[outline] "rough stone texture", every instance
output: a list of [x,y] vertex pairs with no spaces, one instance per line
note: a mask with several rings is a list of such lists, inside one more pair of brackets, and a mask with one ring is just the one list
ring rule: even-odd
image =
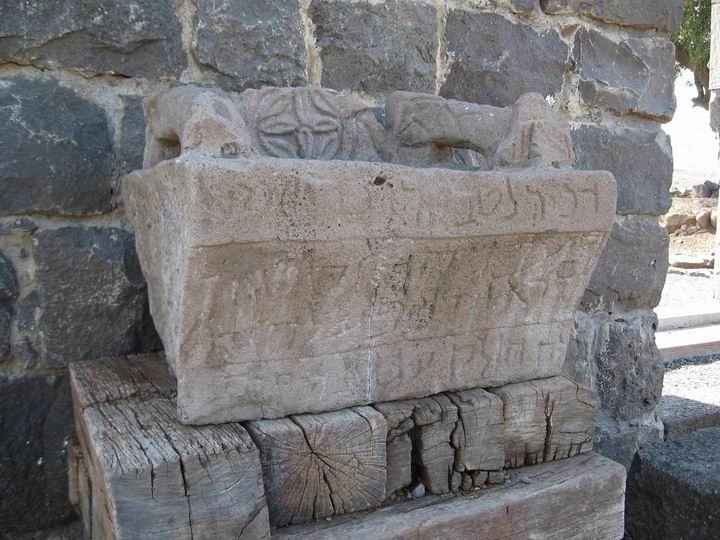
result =
[[457,498],[424,497],[418,500],[390,506],[372,513],[276,531],[272,538],[280,540],[365,540],[369,538],[432,540],[442,538],[481,538],[491,540],[521,540],[529,538],[574,538],[580,540],[617,540],[623,537],[623,517],[625,473],[621,465],[591,453],[558,462],[526,468],[513,474],[509,485]]
[[666,441],[679,438],[690,432],[709,427],[720,427],[720,371],[720,355],[714,355],[707,358],[693,359],[676,367],[668,368],[665,374],[661,400],[658,405],[657,411],[664,425]]
[[[179,382],[179,412],[184,422],[196,423],[276,417],[388,400],[412,398],[465,387],[493,386],[560,373],[575,306],[605,238],[615,207],[614,181],[608,173],[537,167],[551,160],[563,167],[572,151],[549,143],[553,135],[569,144],[568,131],[561,131],[532,95],[520,99],[513,111],[513,124],[497,151],[498,162],[528,167],[480,172],[410,168],[389,163],[267,159],[255,152],[307,157],[344,155],[348,137],[364,134],[336,111],[346,103],[321,90],[279,90],[248,93],[243,114],[252,119],[250,133],[227,97],[192,90],[150,101],[152,141],[146,150],[146,165],[162,158],[162,141],[175,134],[182,157],[125,177],[124,194],[129,216],[137,231],[141,261],[150,284],[151,308]],[[264,126],[274,110],[277,129]],[[213,158],[231,150],[236,159]],[[535,103],[535,118],[526,105]]]
[[348,409],[312,415],[298,415],[280,419],[248,422],[247,428],[260,451],[271,525],[279,527],[372,508],[380,504],[385,498],[386,468],[385,444],[388,424],[379,412],[369,407],[357,407]]
[[671,203],[669,191],[672,179],[673,168],[672,149],[669,137],[661,130],[622,128],[612,129],[604,126],[588,125],[576,125],[572,131],[572,138],[576,160],[576,168],[586,170],[608,170],[614,174],[618,187],[617,214],[639,214],[662,215],[669,210]]
[[4,126],[0,136],[0,145],[3,149],[3,159],[0,163],[0,215],[40,212],[54,214],[78,214],[107,212],[111,209],[115,184],[113,173],[113,150],[107,117],[102,109],[49,77],[31,77],[20,75],[3,78],[0,82],[0,124]]
[[646,29],[656,29],[662,31],[674,31],[680,25],[682,18],[682,0],[656,0],[652,2],[641,0],[540,0],[541,7],[544,12],[550,14],[581,14],[610,23]]
[[221,75],[219,82],[224,86],[235,89],[265,86],[299,86],[307,83],[305,68],[306,53],[298,2],[293,0],[273,0],[265,2],[249,2],[242,0],[198,0],[195,18],[195,38],[192,50],[197,61],[218,71]]
[[21,344],[27,361],[37,361],[48,366],[63,366],[72,361],[152,349],[152,330],[146,307],[146,288],[133,243],[134,236],[125,230],[113,228],[96,228],[65,227],[60,229],[39,231],[33,235],[33,254],[35,262],[35,277],[38,288],[35,292],[18,300],[17,307],[18,326],[25,338]]
[[145,143],[145,132],[146,126],[142,102],[142,96],[123,96],[123,117],[121,127],[121,156],[123,169],[128,172],[142,168]]
[[648,540],[656,538],[671,538],[681,540],[708,540],[720,537],[720,494],[717,487],[720,482],[720,428],[711,428],[695,432],[677,441],[648,445],[640,449],[628,474],[626,504],[626,527],[633,540]]
[[174,384],[163,358],[156,354],[140,357],[115,358],[71,364],[70,369],[77,430],[84,461],[92,487],[92,535],[97,538],[138,539],[184,539],[218,537],[250,539],[269,539],[270,535],[259,454],[247,432],[238,424],[189,428],[179,424],[175,415]]
[[539,33],[529,26],[514,23],[499,14],[452,10],[447,17],[447,53],[452,56],[452,64],[440,92],[445,97],[498,106],[508,106],[524,93],[537,92],[544,96],[555,95],[561,88],[569,49],[554,29]]
[[11,350],[11,341],[12,304],[18,294],[18,284],[14,269],[11,262],[0,251],[0,363],[8,358]]
[[609,239],[593,273],[592,277],[582,300],[582,308],[589,312],[602,311],[612,312],[620,309],[651,309],[658,305],[662,292],[669,263],[667,231],[652,218],[642,219],[625,219],[621,218],[616,221]]
[[663,424],[656,416],[654,412],[642,417],[636,418],[629,422],[612,419],[606,413],[601,410],[596,417],[596,428],[593,443],[593,449],[602,455],[622,464],[626,470],[630,469],[631,464],[638,449],[645,445],[663,440]]
[[631,317],[622,316],[612,320],[604,320],[599,327],[596,339],[597,389],[603,410],[615,419],[628,421],[652,412],[655,408],[661,395],[663,381],[664,367],[662,359],[655,345],[654,334],[657,323],[657,319],[653,312],[641,312]]
[[507,385],[489,390],[502,399],[504,423],[505,467],[516,468],[569,457],[592,449],[592,442],[594,427],[594,416],[598,406],[592,391],[563,377],[554,377]]
[[88,1],[62,0],[50,3],[43,0],[26,0],[21,2],[9,2],[4,6],[3,17],[0,23],[0,60],[51,68],[73,68],[92,73],[114,73],[128,76],[148,78],[166,76],[178,76],[187,64],[181,42],[181,28],[176,12],[177,0],[135,0],[131,2],[117,2],[110,0]]
[[71,520],[75,516],[67,497],[67,464],[66,445],[72,429],[72,410],[67,377],[55,377],[29,376],[18,378],[0,377],[0,476],[2,480],[0,490],[0,531],[10,535],[28,530],[45,528]]
[[434,7],[424,3],[400,0],[390,0],[380,3],[366,1],[356,2],[345,0],[311,0],[309,14],[315,26],[315,35],[322,63],[322,85],[330,88],[368,92],[386,92],[390,90],[409,90],[434,93],[435,83],[437,40],[437,15]]
[[573,66],[580,79],[579,90],[581,98],[589,105],[613,110],[621,114],[634,113],[667,121],[671,119],[675,109],[675,101],[673,89],[674,77],[674,45],[666,39],[636,38],[627,38],[618,43],[597,31],[581,28],[576,32],[573,50]]

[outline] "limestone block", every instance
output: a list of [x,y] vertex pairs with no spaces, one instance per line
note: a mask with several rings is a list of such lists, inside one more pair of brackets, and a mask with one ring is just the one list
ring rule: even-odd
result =
[[71,364],[70,369],[77,432],[92,488],[92,538],[173,539],[223,537],[253,539],[270,538],[259,453],[247,432],[238,424],[226,424],[217,426],[187,427],[177,423],[174,382],[162,357],[157,354],[140,357],[126,357]]
[[579,540],[618,540],[623,537],[625,472],[621,465],[593,453],[589,453],[566,460],[529,467],[512,473],[509,485],[495,489],[483,490],[461,497],[428,497],[386,507],[377,511],[328,522],[323,521],[277,531],[272,537],[280,540],[362,540],[378,538],[393,540],[427,540],[461,538],[496,540],[555,539],[573,538]]
[[611,109],[621,114],[634,113],[667,121],[671,119],[675,109],[674,86],[674,66],[675,48],[670,40],[663,38],[629,38],[617,43],[598,31],[581,28],[576,32],[572,55],[574,69],[580,78],[579,89],[581,98],[589,105]]
[[528,25],[514,23],[500,14],[453,9],[448,13],[446,27],[448,55],[452,55],[453,61],[440,91],[441,96],[477,103],[484,103],[496,106],[508,106],[526,92],[537,92],[544,97],[554,95],[561,90],[569,49],[555,30],[550,29],[540,32]]
[[656,29],[662,31],[674,31],[680,25],[682,18],[682,0],[656,0],[652,2],[647,2],[643,0],[625,0],[621,2],[614,0],[540,0],[541,7],[544,12],[550,14],[581,14],[613,24],[638,28]]
[[370,407],[355,408],[318,414],[298,415],[280,419],[248,422],[247,428],[260,450],[271,525],[279,527],[367,509],[379,505],[385,497],[386,467],[385,445],[387,425],[382,415]]
[[455,449],[454,469],[461,472],[468,471],[494,471],[502,469],[504,462],[504,454],[503,441],[504,434],[503,413],[503,403],[497,396],[481,389],[468,390],[450,393],[446,394],[457,408],[458,412],[458,423],[452,435],[452,444]]
[[565,458],[591,450],[594,427],[594,416],[597,409],[597,405],[594,394],[589,390],[561,376],[512,384],[489,390],[503,401],[504,419],[505,463],[507,468],[515,468]]
[[[460,388],[487,387],[560,374],[575,308],[606,239],[615,207],[615,185],[610,174],[544,166],[557,157],[550,135],[569,144],[568,132],[534,96],[521,99],[512,110],[512,122],[497,149],[510,148],[511,159],[501,160],[499,150],[490,160],[493,170],[479,171],[441,157],[471,143],[429,135],[416,146],[408,145],[353,100],[320,88],[250,90],[237,97],[181,88],[150,100],[146,168],[125,177],[123,194],[149,289],[152,314],[178,381],[178,405],[181,422],[198,423],[271,418],[393,400],[417,398]],[[163,144],[177,151],[163,158]],[[507,124],[507,112],[491,128]]]
[[436,54],[438,45],[436,9],[431,4],[399,0],[388,0],[380,4],[370,1],[349,2],[345,1],[313,0],[309,4],[309,16],[314,26],[314,33],[322,65],[322,86],[341,90],[352,90],[371,93],[393,90],[413,90],[427,92],[435,92]]

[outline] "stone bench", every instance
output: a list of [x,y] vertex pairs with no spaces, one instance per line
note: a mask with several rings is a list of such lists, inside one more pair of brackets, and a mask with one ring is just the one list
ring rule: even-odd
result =
[[612,225],[615,208],[615,181],[610,173],[571,170],[573,155],[567,123],[537,95],[525,95],[511,109],[456,102],[429,95],[396,92],[388,96],[383,110],[320,88],[250,90],[238,95],[183,86],[146,101],[148,124],[145,168],[124,178],[123,195],[149,290],[151,310],[178,385],[177,408],[182,423],[197,424],[270,418],[428,396],[442,392],[491,387],[560,375],[572,326],[572,317]]

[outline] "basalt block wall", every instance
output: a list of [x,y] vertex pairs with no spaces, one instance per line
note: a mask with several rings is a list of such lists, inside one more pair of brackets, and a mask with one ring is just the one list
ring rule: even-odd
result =
[[119,196],[123,174],[141,167],[145,126],[140,99],[154,92],[183,83],[215,85],[234,91],[265,86],[317,85],[347,91],[373,105],[394,89],[425,92],[465,101],[508,107],[526,92],[539,92],[570,120],[578,169],[610,169],[619,184],[615,227],[577,313],[565,374],[596,389],[601,401],[595,449],[627,465],[638,444],[661,437],[662,429],[653,412],[662,386],[662,365],[654,344],[655,318],[652,309],[659,301],[667,265],[667,236],[655,217],[667,211],[672,170],[671,142],[658,128],[673,116],[673,47],[667,34],[680,23],[681,1],[632,2],[559,0],[389,1],[293,0],[135,0],[123,3],[26,0],[5,5],[0,26],[0,200],[0,479],[0,533],[15,533],[61,526],[76,518],[67,498],[67,442],[73,428],[66,365],[71,361],[155,350],[161,347],[148,312],[146,288]]

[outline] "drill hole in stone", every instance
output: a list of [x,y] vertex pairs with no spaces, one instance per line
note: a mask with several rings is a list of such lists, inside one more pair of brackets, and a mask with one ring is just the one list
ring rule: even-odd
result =
[[384,176],[380,175],[379,175],[374,179],[373,184],[376,186],[381,187],[385,185],[389,187],[393,187],[393,184],[387,181],[387,180]]

